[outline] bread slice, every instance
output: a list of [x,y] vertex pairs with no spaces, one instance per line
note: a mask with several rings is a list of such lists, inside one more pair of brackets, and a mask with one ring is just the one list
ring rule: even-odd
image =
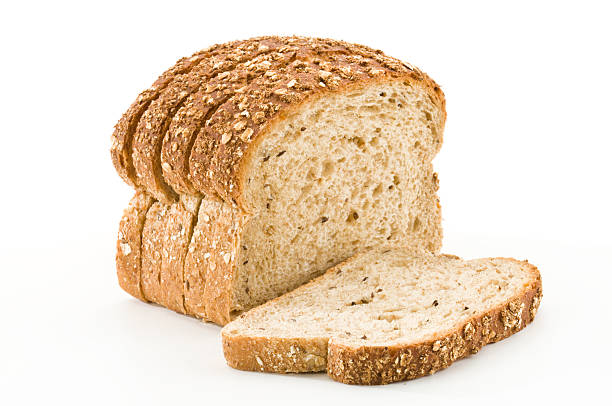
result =
[[155,201],[147,212],[142,234],[141,273],[141,284],[143,296],[146,301],[163,304],[165,296],[161,276],[163,244],[167,217],[170,207],[159,202]]
[[194,226],[201,200],[195,197],[184,195],[180,201],[171,205],[167,215],[162,246],[161,287],[163,296],[161,303],[170,309],[180,313],[186,313],[185,305],[184,272],[185,259],[192,236]]
[[333,379],[349,384],[382,384],[421,377],[447,367],[455,360],[477,352],[484,345],[507,337],[520,330],[534,318],[542,295],[541,280],[538,270],[528,263],[506,258],[486,258],[465,261],[453,256],[439,255],[402,248],[373,250],[357,256],[331,269],[322,276],[295,290],[246,313],[222,329],[224,353],[229,365],[242,370],[277,372],[310,372],[326,370]]
[[140,278],[141,270],[141,238],[147,212],[153,203],[153,199],[145,192],[137,192],[134,196],[125,210],[120,223],[117,242],[116,265],[118,280],[121,288],[135,297],[145,301],[142,291]]
[[[186,311],[226,325],[233,316],[296,288],[358,252],[375,246],[405,244],[437,253],[442,236],[437,176],[431,163],[440,148],[446,115],[444,97],[439,87],[420,70],[366,47],[333,40],[293,37],[265,37],[245,41],[239,46],[230,44],[167,87],[142,115],[139,130],[131,134],[138,184],[168,208],[167,195],[202,198],[201,213],[212,212],[211,220],[220,224],[201,225],[207,232],[184,262]],[[195,78],[212,63],[214,74],[201,76],[202,83],[177,92],[186,77]],[[207,98],[205,103],[197,102],[198,97]],[[167,185],[172,193],[164,194]]]

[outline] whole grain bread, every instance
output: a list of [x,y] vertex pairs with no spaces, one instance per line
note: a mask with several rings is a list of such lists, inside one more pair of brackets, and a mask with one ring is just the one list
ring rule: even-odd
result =
[[[145,299],[224,325],[236,315],[301,285],[359,251],[384,244],[405,244],[436,252],[441,246],[441,212],[437,195],[438,181],[431,162],[441,146],[445,117],[444,98],[438,86],[419,70],[370,48],[331,40],[295,37],[265,37],[216,46],[200,53],[194,62],[171,71],[146,101],[128,111],[115,130],[112,155],[120,173],[134,173],[130,177],[137,190],[143,190],[157,199],[145,221],[141,272]],[[191,236],[188,225],[196,216],[184,206],[188,200],[201,202]]]
[[542,296],[542,287],[539,271],[531,264],[507,258],[487,258],[465,261],[455,256],[439,255],[402,248],[384,249],[380,248],[364,253],[330,269],[324,275],[293,291],[241,315],[222,329],[224,354],[230,366],[245,370],[283,373],[326,371],[333,379],[350,384],[383,384],[425,376],[447,367],[456,360],[475,353],[486,344],[501,340],[519,331],[534,319]]

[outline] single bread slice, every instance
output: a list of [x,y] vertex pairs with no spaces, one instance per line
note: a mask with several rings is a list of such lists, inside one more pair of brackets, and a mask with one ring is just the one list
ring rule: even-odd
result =
[[507,337],[520,330],[534,318],[542,295],[541,280],[538,270],[528,263],[506,258],[486,258],[465,261],[453,256],[439,255],[402,248],[370,250],[336,266],[320,277],[297,289],[246,313],[227,325],[222,331],[224,353],[229,365],[237,369],[285,373],[326,371],[333,379],[350,384],[383,384],[420,377],[447,367],[455,360],[477,352],[484,345]]
[[141,238],[147,212],[153,203],[153,199],[145,192],[137,192],[130,202],[129,206],[125,210],[119,226],[118,238],[117,242],[116,265],[118,280],[120,285],[125,291],[138,298],[144,301],[145,299],[142,292],[140,276],[141,274]]
[[159,202],[155,201],[147,212],[142,234],[141,271],[140,279],[143,297],[147,301],[162,304],[165,296],[164,291],[165,287],[162,283],[161,274],[162,262],[163,240],[167,221],[167,217],[170,207]]
[[183,194],[180,201],[172,204],[169,209],[164,230],[164,235],[162,245],[161,286],[163,294],[161,304],[172,310],[181,313],[186,313],[185,305],[184,282],[184,269],[185,259],[192,236],[193,229],[200,205],[201,199]]

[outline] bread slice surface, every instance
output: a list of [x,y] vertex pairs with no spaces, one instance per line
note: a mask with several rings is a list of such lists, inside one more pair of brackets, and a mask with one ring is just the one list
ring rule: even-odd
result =
[[454,361],[477,351],[487,343],[498,341],[518,331],[533,320],[540,302],[542,289],[539,271],[529,263],[507,258],[485,258],[465,261],[453,256],[439,255],[403,248],[370,250],[332,268],[322,276],[295,290],[245,313],[222,329],[224,352],[229,365],[238,369],[281,373],[327,371],[332,378],[342,382],[356,384],[383,384],[428,375],[448,366]]

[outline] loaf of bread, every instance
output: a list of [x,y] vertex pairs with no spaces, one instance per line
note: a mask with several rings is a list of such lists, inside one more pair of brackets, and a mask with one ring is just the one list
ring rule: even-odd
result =
[[296,37],[264,37],[214,46],[181,60],[139,96],[118,123],[112,138],[111,157],[120,176],[138,191],[121,222],[117,255],[119,284],[132,296],[225,325],[237,314],[294,289],[365,248],[397,243],[437,253],[441,244],[441,215],[432,160],[440,148],[446,115],[444,97],[439,87],[418,69],[370,48],[338,41]]
[[222,329],[224,354],[229,365],[238,369],[281,373],[326,371],[333,379],[350,384],[383,384],[425,376],[445,368],[458,359],[477,352],[484,345],[501,340],[519,331],[534,319],[542,294],[541,280],[538,270],[528,263],[506,258],[488,258],[465,261],[453,256],[439,255],[402,248],[376,249],[356,256],[328,270],[324,275],[293,291],[245,313]]

